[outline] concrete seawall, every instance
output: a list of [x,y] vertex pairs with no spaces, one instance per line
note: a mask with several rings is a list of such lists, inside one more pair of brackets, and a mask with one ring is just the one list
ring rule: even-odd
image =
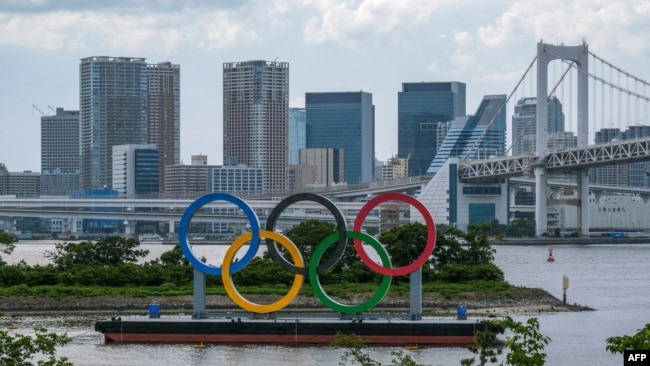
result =
[[591,237],[565,237],[559,238],[555,237],[529,238],[507,238],[503,240],[490,240],[491,245],[574,245],[578,244],[585,245],[608,244],[650,244],[650,237],[629,237],[617,238],[593,236]]

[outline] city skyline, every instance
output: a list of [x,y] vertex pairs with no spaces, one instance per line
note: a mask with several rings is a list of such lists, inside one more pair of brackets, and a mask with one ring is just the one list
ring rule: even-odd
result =
[[[222,162],[221,64],[235,60],[278,60],[291,64],[290,107],[304,107],[305,92],[365,91],[372,94],[376,112],[375,156],[383,161],[397,154],[397,95],[403,82],[438,81],[458,81],[467,84],[467,110],[473,112],[485,95],[508,94],[535,55],[536,44],[540,39],[550,43],[579,44],[584,40],[595,53],[646,80],[650,79],[645,63],[650,56],[650,3],[640,0],[621,1],[507,2],[486,3],[478,0],[377,3],[369,0],[353,2],[314,0],[298,3],[249,1],[216,5],[212,2],[196,0],[189,4],[158,2],[147,3],[126,0],[107,4],[92,2],[0,2],[0,57],[3,71],[0,75],[0,124],[7,139],[0,145],[0,160],[11,171],[40,170],[39,134],[40,114],[32,105],[49,114],[50,108],[79,109],[78,64],[80,59],[93,55],[146,57],[147,62],[169,61],[183,68],[181,105],[181,160],[188,164],[192,155],[207,154],[210,165]],[[568,28],[557,24],[572,24]]]

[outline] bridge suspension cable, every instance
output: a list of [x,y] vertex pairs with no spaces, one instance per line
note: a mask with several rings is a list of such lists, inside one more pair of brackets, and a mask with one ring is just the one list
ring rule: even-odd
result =
[[[529,120],[524,128],[522,128],[518,136],[512,140],[511,144],[505,152],[506,157],[508,154],[519,139],[524,136],[528,128],[536,119],[536,115],[534,115],[529,117]],[[570,65],[563,73],[547,97],[547,99],[554,95],[560,85],[566,76],[572,68]]]
[[646,86],[650,85],[650,83],[621,69],[620,68],[605,60],[592,52],[588,50],[587,53],[604,64],[617,71],[623,74],[627,77],[634,79],[634,80],[643,84]]
[[535,56],[519,80],[502,105],[501,105],[492,118],[485,129],[479,137],[474,143],[467,151],[466,155],[461,159],[461,163],[462,162],[466,161],[472,152],[477,148],[478,144],[482,142],[483,139],[487,133],[489,128],[494,122],[501,111],[507,104],[520,86],[524,79],[535,63],[537,59],[537,56]]
[[[578,66],[574,63],[563,59],[561,57],[549,50],[546,51],[561,59],[564,62],[570,65],[577,70],[577,71],[587,75],[593,79],[602,83],[619,91],[638,98],[648,101],[650,101],[650,97],[642,95],[615,84],[589,72]],[[608,66],[617,71],[646,85],[650,85],[643,80],[632,75],[624,71],[619,68],[615,67],[609,63],[603,62]],[[601,58],[596,57],[596,58],[602,62]],[[590,55],[594,55],[593,53],[589,52]]]

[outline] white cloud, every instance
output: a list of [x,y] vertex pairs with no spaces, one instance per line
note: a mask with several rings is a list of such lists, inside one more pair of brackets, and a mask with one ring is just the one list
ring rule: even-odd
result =
[[303,3],[314,8],[318,13],[308,19],[304,28],[303,33],[306,43],[320,43],[330,41],[353,47],[365,38],[379,35],[399,37],[398,31],[404,29],[411,29],[429,20],[432,13],[442,5],[454,2],[450,0],[405,0],[401,1],[381,0],[366,0],[345,2],[334,0],[307,0]]
[[467,53],[457,52],[451,56],[450,61],[452,65],[464,68],[467,67],[474,65],[476,62],[476,58],[473,54]]
[[60,49],[71,50],[100,45],[123,51],[135,51],[152,46],[163,51],[170,52],[176,49],[182,43],[192,44],[199,48],[216,49],[238,42],[257,42],[260,38],[255,31],[237,22],[237,17],[229,10],[186,9],[179,13],[135,13],[125,14],[107,11],[101,12],[89,11],[77,12],[63,11],[44,13],[26,13],[0,14],[0,44],[16,45],[30,48],[55,50]]
[[554,1],[537,1],[515,2],[493,23],[478,27],[477,34],[484,46],[495,48],[504,46],[520,38],[534,36],[537,40],[542,39],[548,43],[577,44],[585,38],[593,49],[613,47],[625,52],[640,53],[647,49],[650,38],[650,6],[647,0],[583,0],[565,1],[558,0]]
[[428,74],[434,77],[438,77],[440,75],[438,67],[438,63],[435,61],[433,61],[427,65],[426,70]]
[[465,31],[460,31],[462,32],[455,32],[454,35],[454,39],[457,45],[460,46],[466,46],[472,42],[473,38],[470,33]]

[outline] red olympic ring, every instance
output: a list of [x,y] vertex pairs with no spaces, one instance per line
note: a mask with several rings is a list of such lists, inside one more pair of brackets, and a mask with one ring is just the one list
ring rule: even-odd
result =
[[404,266],[395,268],[385,267],[375,262],[368,255],[363,247],[363,243],[358,239],[353,239],[355,249],[363,263],[368,267],[379,274],[391,276],[400,276],[409,274],[417,270],[426,263],[432,254],[435,247],[436,239],[436,230],[434,221],[428,209],[416,198],[407,194],[392,192],[394,193],[385,193],[373,198],[364,205],[358,213],[353,226],[353,231],[361,232],[362,226],[364,221],[367,216],[378,204],[389,201],[400,201],[405,202],[415,207],[422,215],[426,223],[428,233],[425,248],[419,257],[409,264]]

